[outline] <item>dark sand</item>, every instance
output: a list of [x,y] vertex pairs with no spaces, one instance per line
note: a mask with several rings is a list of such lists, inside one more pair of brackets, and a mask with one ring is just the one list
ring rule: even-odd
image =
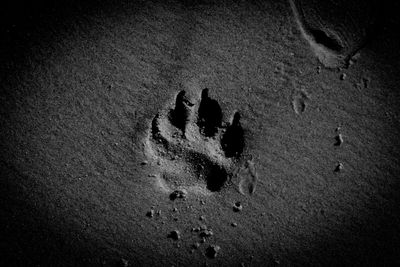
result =
[[[278,0],[274,1],[158,1],[144,3],[126,1],[70,3],[17,4],[2,9],[0,71],[0,266],[201,266],[205,265],[228,266],[335,266],[398,265],[400,260],[399,192],[400,188],[399,66],[400,62],[398,6],[387,2],[366,4],[357,9],[356,0],[331,9],[332,1],[320,6],[313,1]],[[209,88],[208,98],[202,102],[201,94],[204,88]],[[176,101],[176,97],[184,89],[185,100]]]

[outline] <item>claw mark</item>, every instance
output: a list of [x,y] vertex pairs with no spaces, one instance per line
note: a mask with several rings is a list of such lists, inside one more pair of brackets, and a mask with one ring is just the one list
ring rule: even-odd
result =
[[201,100],[198,112],[198,126],[203,132],[205,136],[210,137],[214,136],[217,132],[219,127],[221,126],[222,116],[222,112],[220,106],[217,101],[209,97],[209,89],[206,88],[202,91]]
[[170,120],[172,124],[173,124],[179,129],[182,131],[183,136],[185,136],[186,132],[186,127],[189,121],[190,116],[192,111],[191,108],[194,104],[191,103],[186,97],[186,91],[182,91],[177,94],[175,105],[175,109],[171,111],[171,116]]
[[244,145],[244,132],[240,122],[240,116],[239,112],[235,112],[231,125],[227,128],[226,132],[223,137],[221,141],[221,143],[222,147],[225,152],[225,156],[229,158],[230,157],[236,157],[240,156],[243,151]]

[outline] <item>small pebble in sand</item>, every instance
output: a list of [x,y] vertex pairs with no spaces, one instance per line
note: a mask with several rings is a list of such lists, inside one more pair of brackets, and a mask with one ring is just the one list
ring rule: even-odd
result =
[[203,221],[204,219],[205,221],[205,217],[203,215],[199,217],[199,220]]
[[334,145],[336,146],[340,146],[343,142],[344,141],[343,138],[342,134],[338,134],[335,138],[335,142],[336,141]]
[[200,247],[200,243],[198,242],[197,242],[193,244],[192,247],[192,248],[196,249]]
[[206,241],[205,237],[203,237],[200,241],[200,243],[205,243]]
[[160,210],[158,210],[157,213],[158,216],[161,216],[162,211]]
[[237,201],[239,202],[237,202],[233,205],[233,209],[236,213],[237,212],[241,211],[243,207],[242,208],[241,202]]
[[232,222],[231,225],[233,227],[237,227],[237,223],[236,222]]
[[342,163],[338,163],[338,164],[335,169],[334,171],[337,172],[341,172],[339,171],[343,170],[344,167]]
[[152,209],[146,213],[146,216],[151,218],[152,217],[154,216],[154,210]]
[[345,80],[347,76],[346,73],[342,73],[340,77],[340,80]]
[[317,69],[317,73],[320,74],[321,72],[321,66],[318,66]]
[[200,230],[207,230],[208,229],[206,225],[201,225],[200,228]]
[[187,191],[185,190],[177,190],[173,191],[170,195],[170,199],[173,200],[177,199],[178,198],[182,198],[182,199],[186,198],[187,194]]
[[180,233],[178,230],[174,230],[170,232],[168,236],[170,238],[171,238],[175,240],[179,240],[181,238]]
[[208,237],[209,237],[213,235],[213,234],[212,230],[204,230],[200,233],[200,237],[205,237],[203,238]]
[[217,256],[219,251],[220,251],[220,247],[217,245],[210,245],[206,250],[206,255],[210,258],[215,258]]
[[141,165],[147,165],[148,163],[148,161],[146,160],[144,161],[143,162],[142,160]]
[[176,208],[177,207],[173,208],[173,210],[171,211],[176,212],[179,210]]
[[200,203],[202,205],[206,204],[205,203],[205,201],[201,200]]

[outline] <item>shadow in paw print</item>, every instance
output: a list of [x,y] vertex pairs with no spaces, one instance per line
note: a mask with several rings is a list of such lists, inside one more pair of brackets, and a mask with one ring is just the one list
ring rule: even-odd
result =
[[189,101],[186,96],[186,92],[183,90],[178,93],[178,94],[176,98],[174,110],[171,110],[170,115],[170,120],[173,125],[182,131],[183,136],[185,136],[186,132],[186,127],[189,121],[190,116],[191,112],[191,108],[194,104]]
[[203,177],[206,182],[206,188],[212,192],[220,191],[223,187],[228,179],[229,175],[226,168],[216,162],[214,162],[205,157],[201,154],[194,152],[188,158],[194,167],[196,173],[199,177]]
[[228,127],[225,133],[222,138],[221,143],[223,149],[226,157],[238,157],[242,154],[244,147],[245,144],[244,139],[244,132],[242,127],[240,123],[240,115],[237,111],[234,115],[232,123]]
[[227,180],[228,176],[226,170],[219,166],[215,165],[214,165],[209,168],[209,173],[206,177],[207,189],[211,191],[211,192],[220,191],[221,189],[224,185]]
[[213,137],[218,131],[218,127],[222,126],[221,125],[222,119],[222,111],[220,106],[216,100],[210,98],[208,94],[210,89],[205,88],[202,92],[201,99],[198,111],[198,121],[197,123],[200,129],[204,134],[205,136],[209,137]]
[[315,29],[310,29],[310,32],[311,34],[314,38],[316,43],[323,45],[329,49],[334,50],[332,51],[340,52],[343,50],[343,46],[340,43],[334,36],[330,36],[325,32],[323,30]]

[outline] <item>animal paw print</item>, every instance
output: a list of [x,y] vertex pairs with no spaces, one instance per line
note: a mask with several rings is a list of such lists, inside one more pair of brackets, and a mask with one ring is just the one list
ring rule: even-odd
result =
[[230,123],[223,123],[223,116],[221,108],[218,102],[210,97],[208,89],[203,89],[198,99],[193,101],[188,98],[185,91],[181,91],[177,94],[174,103],[157,114],[152,121],[147,141],[147,152],[149,158],[159,165],[160,173],[158,179],[159,185],[166,190],[184,189],[207,194],[211,192],[220,191],[227,183],[233,175],[245,147],[244,132],[240,122],[240,112],[235,112]]

